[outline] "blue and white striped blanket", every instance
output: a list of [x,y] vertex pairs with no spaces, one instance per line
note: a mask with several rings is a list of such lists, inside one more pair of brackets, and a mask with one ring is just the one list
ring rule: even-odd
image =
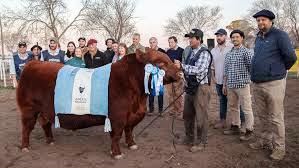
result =
[[55,89],[54,100],[54,104],[56,116],[55,121],[55,126],[56,128],[60,127],[58,117],[57,119],[57,114],[68,114],[83,115],[87,114],[96,115],[101,115],[106,116],[108,120],[108,86],[111,68],[111,64],[107,65],[93,69],[80,68],[67,65],[60,69],[57,76]]

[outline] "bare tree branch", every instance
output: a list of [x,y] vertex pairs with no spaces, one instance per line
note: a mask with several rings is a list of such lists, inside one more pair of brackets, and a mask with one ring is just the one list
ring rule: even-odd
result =
[[73,26],[74,26],[75,22],[82,21],[82,17],[83,13],[86,9],[89,4],[90,0],[82,0],[82,7],[77,14],[69,23],[65,16],[66,12],[66,7],[65,0],[24,0],[25,6],[21,9],[25,10],[19,10],[18,9],[16,13],[15,10],[7,9],[6,18],[11,26],[16,25],[20,26],[18,30],[25,33],[29,31],[34,33],[35,27],[42,27],[46,26],[48,30],[50,30],[52,36],[57,38],[58,40],[62,38],[67,31]]
[[254,18],[252,18],[252,15],[259,11],[263,9],[267,9],[273,11],[276,17],[274,21],[274,26],[289,33],[292,40],[294,44],[295,45],[299,47],[299,29],[298,25],[299,15],[299,0],[255,0],[252,5],[247,16],[243,19],[245,19],[250,22],[252,26],[256,26],[256,22]]
[[216,28],[220,19],[222,18],[221,9],[220,7],[198,6],[189,6],[182,10],[177,13],[175,18],[173,18],[169,19],[167,23],[164,27],[166,34],[171,36],[172,35],[181,36],[185,33],[189,32],[192,28],[198,28],[204,31],[208,31],[208,30]]
[[98,1],[94,0],[88,7],[88,9],[84,16],[87,24],[83,25],[88,27],[89,30],[97,30],[102,31],[108,36],[113,38],[118,41],[120,41],[130,35],[135,31],[134,14],[136,4],[135,4],[134,0],[106,0]]

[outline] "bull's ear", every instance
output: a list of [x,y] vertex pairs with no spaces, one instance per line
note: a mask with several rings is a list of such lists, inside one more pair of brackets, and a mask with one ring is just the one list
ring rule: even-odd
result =
[[135,53],[136,55],[136,59],[141,62],[143,62],[143,63],[147,61],[146,58],[147,52],[145,53],[138,49],[137,49]]

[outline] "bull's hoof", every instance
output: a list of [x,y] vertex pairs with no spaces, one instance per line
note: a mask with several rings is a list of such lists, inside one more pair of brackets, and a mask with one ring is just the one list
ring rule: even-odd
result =
[[25,147],[26,148],[22,148],[21,151],[25,153],[28,153],[29,152],[29,148]]
[[50,142],[49,144],[50,146],[54,146],[56,144],[54,142]]
[[138,150],[138,145],[133,145],[128,148],[131,150]]
[[115,161],[116,160],[120,160],[124,158],[124,154],[122,154],[114,156]]

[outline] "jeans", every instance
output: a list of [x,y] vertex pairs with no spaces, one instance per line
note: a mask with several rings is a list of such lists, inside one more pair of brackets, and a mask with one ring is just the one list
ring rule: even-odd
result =
[[[216,84],[216,90],[219,98],[220,106],[220,119],[222,120],[226,120],[227,110],[227,105],[228,99],[227,101],[227,96],[223,94],[222,89],[223,89],[223,85],[221,84]],[[241,107],[240,108],[240,118],[242,123],[246,122],[245,121],[245,116],[243,111]]]
[[[155,96],[149,95],[149,112],[153,112],[154,110],[154,100]],[[159,95],[158,98],[159,113],[160,112],[164,111],[163,110],[163,95]]]

